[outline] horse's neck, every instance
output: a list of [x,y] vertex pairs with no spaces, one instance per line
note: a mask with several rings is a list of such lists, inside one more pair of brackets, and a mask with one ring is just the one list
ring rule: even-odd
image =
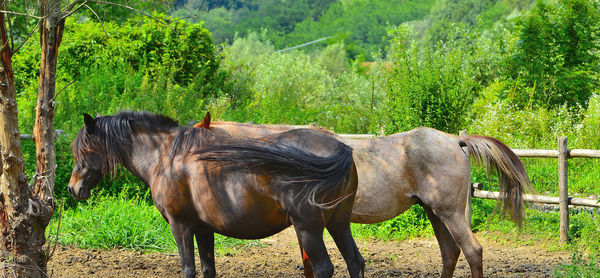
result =
[[133,137],[133,142],[131,150],[126,150],[130,159],[121,163],[137,177],[142,180],[145,184],[150,185],[152,171],[157,167],[161,160],[161,153],[164,153],[165,142],[169,136],[169,134],[163,133],[158,133],[154,134],[141,134]]

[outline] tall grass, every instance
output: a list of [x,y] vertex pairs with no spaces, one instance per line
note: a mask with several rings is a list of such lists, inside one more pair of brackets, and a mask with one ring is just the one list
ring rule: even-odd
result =
[[[72,245],[84,248],[101,248],[105,249],[116,248],[122,248],[136,250],[150,250],[172,252],[176,251],[177,247],[168,225],[155,207],[142,199],[129,199],[123,193],[118,197],[103,195],[78,204],[75,208],[63,211],[58,238],[59,243],[65,245]],[[226,237],[216,234],[215,239],[215,249],[218,253],[227,251],[233,247],[251,243],[255,241],[245,241]],[[47,230],[47,236],[51,241],[55,240],[59,220],[56,213]]]

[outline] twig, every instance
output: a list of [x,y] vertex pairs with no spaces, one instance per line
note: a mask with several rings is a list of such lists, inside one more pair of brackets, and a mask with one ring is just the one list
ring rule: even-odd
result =
[[37,29],[39,26],[41,21],[38,21],[38,22],[31,32],[28,35],[25,40],[21,43],[17,49],[13,51],[13,55],[17,53],[29,39],[32,35]]
[[96,12],[88,5],[86,4],[83,5],[90,10],[96,17],[99,21],[104,32],[107,37],[110,37],[106,30],[105,29],[103,22]]
[[[203,0],[199,8],[195,11],[193,15],[183,17],[179,18],[176,20],[174,21],[181,21],[190,18],[194,18],[198,17],[200,12],[201,12],[204,7],[204,5],[206,1],[204,0]],[[193,12],[192,10],[187,8],[184,5],[183,9],[187,10],[185,11]]]
[[58,95],[62,92],[69,86],[75,82],[75,80],[72,81],[60,90],[51,100],[52,103]]
[[[1,263],[0,264],[0,270],[1,268],[3,273],[4,271],[4,269],[19,268],[30,270],[34,270],[39,271],[43,276],[41,277],[48,277],[48,275],[38,266],[34,264],[24,265],[26,264],[14,264],[3,262]],[[16,275],[14,271],[13,272],[14,277],[16,277]]]
[[18,15],[22,16],[35,18],[40,20],[45,18],[47,16],[36,16],[29,14],[16,12],[3,10],[0,10],[0,13],[9,14]]
[[53,255],[54,255],[58,242],[59,235],[60,231],[62,215],[64,200],[64,196],[61,200],[61,204],[60,204],[58,220],[56,235],[55,242],[51,252],[49,253],[47,257],[47,261],[50,260]]
[[78,6],[78,7],[73,9],[73,8],[77,2],[78,3],[80,1],[75,1],[65,10],[69,12],[67,12],[60,18],[59,22],[66,19],[66,18],[75,13],[85,5],[89,1],[85,1]]
[[142,11],[132,7],[125,5],[111,2],[107,1],[86,1],[89,3],[96,3],[101,4],[112,5],[120,7],[134,11],[140,14],[150,18],[163,25],[170,29],[171,31],[177,35],[177,32],[165,22],[150,15]]

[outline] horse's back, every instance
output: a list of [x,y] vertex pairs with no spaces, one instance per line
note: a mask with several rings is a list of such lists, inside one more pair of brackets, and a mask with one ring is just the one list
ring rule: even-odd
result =
[[299,148],[319,156],[328,156],[337,152],[345,144],[338,140],[333,136],[318,130],[305,128],[300,129],[296,129],[280,133],[267,136],[262,138],[272,143],[279,144],[283,144]]

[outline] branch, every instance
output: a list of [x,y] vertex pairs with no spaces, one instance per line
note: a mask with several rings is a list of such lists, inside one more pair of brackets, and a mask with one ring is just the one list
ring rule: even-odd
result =
[[[74,2],[70,4],[66,7],[65,11],[70,11],[80,2],[85,0],[74,0],[76,1],[72,1]],[[88,1],[86,1],[82,4],[86,4],[84,3]],[[79,8],[78,6],[78,10],[81,6],[81,4]]]
[[[64,196],[61,200],[61,203],[59,208],[58,221],[56,235],[55,241],[52,249],[48,254],[47,252],[48,256],[46,258],[47,261],[51,259],[55,252],[58,242],[60,231],[61,223],[63,208],[64,200]],[[50,249],[49,246],[48,249]]]
[[198,17],[204,6],[205,2],[205,0],[203,0],[200,6],[196,11],[192,11],[192,10],[185,7],[185,6],[182,8],[191,13],[193,12],[195,14],[179,18],[176,20],[175,20],[176,22],[184,20],[190,18],[194,18]]
[[27,43],[29,39],[32,35],[37,29],[39,26],[41,21],[38,21],[38,22],[31,32],[28,35],[25,39],[13,53],[13,55],[17,53],[23,46],[26,42]]
[[126,5],[105,1],[86,1],[89,3],[93,3],[111,5],[120,7],[134,11],[140,14],[150,18],[163,25],[170,29],[173,33],[177,34],[178,33],[165,22],[142,11],[132,7]]
[[88,8],[96,17],[99,21],[104,32],[107,37],[110,37],[108,33],[106,32],[103,22],[99,16],[97,14],[89,5],[85,4],[84,4],[86,8]]
[[85,5],[89,1],[85,1],[78,6],[78,7],[73,9],[73,8],[76,4],[80,2],[79,0],[76,0],[78,1],[74,1],[71,5],[69,5],[65,11],[68,11],[60,18],[59,22],[65,19],[71,15],[75,13]]
[[22,16],[35,18],[40,20],[45,18],[45,16],[42,17],[29,14],[16,12],[1,10],[0,9],[0,13],[7,14],[19,15]]
[[73,80],[64,87],[52,98],[50,102],[54,102],[55,98],[63,91],[68,87],[76,81],[74,80]]

